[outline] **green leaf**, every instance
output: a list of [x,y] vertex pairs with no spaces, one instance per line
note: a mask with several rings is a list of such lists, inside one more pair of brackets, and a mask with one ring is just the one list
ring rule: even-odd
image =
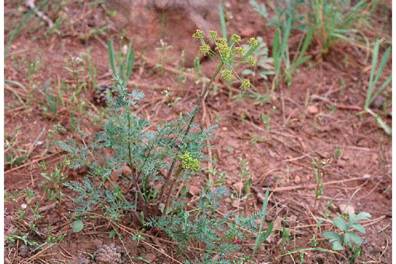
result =
[[253,71],[249,69],[246,69],[241,72],[241,73],[243,76],[254,75],[254,71]]
[[346,231],[348,230],[348,226],[344,220],[341,216],[336,217],[333,221],[333,223],[336,227],[345,232]]
[[219,7],[219,11],[220,23],[222,35],[225,40],[228,40],[227,35],[227,29],[225,15],[224,8],[223,4],[220,4]]
[[365,228],[361,225],[356,223],[352,223],[354,224],[350,224],[352,225],[350,226],[361,233],[365,233],[366,232]]
[[267,212],[267,208],[269,199],[269,191],[267,190],[265,194],[265,198],[263,202],[262,208],[260,212],[260,224],[257,237],[256,236],[255,246],[253,251],[253,255],[255,255],[257,250],[262,242],[263,241],[262,238],[264,237],[268,238],[269,235],[272,231],[272,223],[270,223],[267,231],[263,236],[262,232],[263,226]]
[[260,239],[261,242],[266,241],[271,234],[273,229],[273,224],[271,221],[268,225],[268,226],[267,230],[263,233],[261,234]]
[[75,148],[72,146],[62,141],[58,141],[56,144],[63,150],[67,152],[72,154],[75,153]]
[[332,245],[333,250],[337,250],[337,251],[345,249],[344,248],[342,245],[342,240],[340,235],[334,232],[328,232],[330,231],[322,233],[322,235],[323,237],[329,240],[329,241]]
[[342,242],[336,241],[332,243],[332,249],[336,251],[340,251],[345,249],[344,248],[342,244],[340,243]]
[[79,219],[79,220],[74,221],[71,226],[74,233],[77,233],[83,230],[84,226],[84,225],[83,221]]
[[345,242],[347,245],[351,245],[351,241],[352,242],[357,245],[360,246],[362,244],[363,240],[359,236],[352,232],[346,232],[344,238]]
[[129,44],[128,49],[127,56],[127,66],[126,79],[125,81],[127,81],[130,77],[132,73],[133,68],[135,60],[135,54],[133,49]]
[[371,214],[366,212],[360,212],[356,217],[356,221],[366,220],[371,218]]
[[340,235],[334,232],[328,231],[322,233],[322,236],[327,239],[331,242],[336,241],[341,241],[341,239]]
[[114,42],[110,41],[108,43],[108,53],[110,65],[111,69],[112,69],[113,75],[118,76],[118,73],[116,69],[115,54],[115,52],[113,47],[113,43]]
[[249,2],[250,4],[260,15],[261,16],[266,19],[268,19],[268,13],[265,5],[260,3],[256,3],[258,2],[255,0],[250,0]]

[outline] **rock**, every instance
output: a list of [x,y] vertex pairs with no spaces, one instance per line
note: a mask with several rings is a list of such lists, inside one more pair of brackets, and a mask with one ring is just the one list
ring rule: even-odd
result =
[[191,185],[189,188],[189,193],[194,196],[198,196],[201,192],[201,188],[199,186]]
[[314,115],[320,112],[319,111],[319,110],[317,106],[313,105],[307,107],[307,112],[310,114]]
[[93,243],[96,247],[97,248],[98,248],[103,245],[103,241],[100,239],[95,239],[92,241]]
[[20,246],[18,251],[18,255],[23,258],[25,258],[29,256],[29,250],[28,246],[27,246],[23,244],[23,245]]
[[132,171],[131,169],[128,165],[124,165],[122,168],[122,173],[124,176],[128,176],[132,175]]
[[293,215],[289,216],[287,220],[290,226],[294,226],[297,222],[297,216]]
[[122,168],[114,170],[113,170],[110,177],[111,181],[116,182],[117,182],[120,177],[121,177],[122,173]]
[[148,261],[148,263],[155,263],[155,262],[157,258],[157,257],[156,255],[152,253],[147,253],[149,254],[146,254],[144,258],[145,258],[146,261]]
[[243,189],[244,185],[242,181],[240,181],[235,183],[234,182],[233,186],[236,191],[240,194],[241,194]]
[[355,211],[354,207],[350,204],[344,203],[346,204],[340,204],[339,206],[340,212],[344,214],[349,214],[347,215],[355,213]]
[[121,264],[122,262],[121,254],[120,249],[113,244],[109,244],[111,245],[104,245],[99,247],[95,253],[95,260],[97,264],[113,264],[113,263],[117,264]]
[[380,109],[384,104],[385,102],[385,98],[382,96],[380,95],[376,97],[371,104],[372,107],[376,109]]
[[84,256],[80,254],[78,257],[77,262],[75,263],[80,264],[91,264],[91,263],[90,259],[85,256]]
[[294,180],[295,183],[297,184],[301,182],[301,178],[298,176],[296,176]]
[[240,35],[241,33],[241,37],[253,37],[251,36],[255,35],[255,30],[251,27],[243,27],[243,30],[242,28]]
[[237,199],[232,202],[232,206],[235,208],[239,208],[240,206],[240,201],[241,200]]

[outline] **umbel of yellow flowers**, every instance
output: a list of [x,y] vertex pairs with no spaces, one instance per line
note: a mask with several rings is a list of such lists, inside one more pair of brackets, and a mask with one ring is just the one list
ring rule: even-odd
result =
[[[224,67],[220,73],[223,80],[229,82],[233,80],[237,77],[233,69],[236,64],[241,62],[252,66],[256,66],[256,60],[253,55],[258,46],[258,42],[256,38],[249,39],[247,47],[240,46],[241,38],[239,35],[235,34],[232,35],[229,41],[224,38],[218,36],[217,32],[213,31],[208,32],[210,37],[206,38],[202,30],[198,30],[193,34],[193,38],[194,38],[200,41],[200,53],[204,56],[218,56],[221,62]],[[241,89],[248,89],[252,86],[248,79],[242,79],[241,82]],[[208,43],[208,40],[214,42],[214,49],[212,49]]]

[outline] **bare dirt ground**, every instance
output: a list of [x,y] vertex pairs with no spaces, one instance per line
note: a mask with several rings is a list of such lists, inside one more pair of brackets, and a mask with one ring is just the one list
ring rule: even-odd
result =
[[[51,143],[55,140],[74,136],[72,120],[79,120],[81,130],[88,135],[98,130],[102,108],[92,103],[93,84],[85,70],[78,73],[87,86],[79,93],[73,90],[76,80],[67,67],[72,57],[82,57],[89,53],[96,70],[97,83],[111,82],[107,59],[106,42],[112,38],[119,48],[130,40],[137,53],[136,65],[129,88],[140,88],[145,94],[139,112],[155,123],[159,120],[168,120],[191,109],[195,98],[201,90],[201,85],[188,70],[199,46],[190,38],[196,26],[177,11],[158,13],[152,10],[133,11],[140,15],[138,19],[115,4],[106,6],[82,1],[61,1],[49,4],[45,10],[51,19],[62,21],[58,30],[50,31],[45,23],[35,16],[29,16],[22,1],[5,1],[6,44],[8,48],[5,60],[5,112],[6,158],[9,162],[5,169],[5,235],[26,234],[25,239],[38,242],[42,247],[35,251],[21,239],[6,240],[6,263],[91,263],[88,259],[99,247],[113,243],[125,258],[125,263],[129,263],[127,256],[141,256],[141,263],[172,263],[180,258],[174,245],[154,236],[145,243],[109,238],[110,223],[101,218],[87,225],[82,233],[73,233],[70,226],[73,207],[68,190],[62,190],[66,197],[59,201],[49,201],[42,173],[51,171],[64,154]],[[262,101],[249,97],[238,98],[238,89],[219,82],[218,89],[208,96],[204,113],[198,120],[203,125],[218,124],[208,154],[214,162],[207,164],[225,175],[225,183],[231,189],[237,190],[241,179],[241,163],[247,163],[253,182],[252,194],[242,201],[233,196],[225,201],[222,211],[253,212],[260,208],[260,191],[268,187],[273,191],[270,200],[268,221],[274,221],[274,233],[262,249],[262,259],[257,259],[257,263],[302,263],[300,254],[282,255],[297,248],[311,248],[314,236],[322,247],[330,246],[319,234],[330,225],[326,222],[319,229],[316,224],[317,218],[332,218],[347,205],[357,212],[369,212],[373,217],[363,224],[367,230],[359,263],[391,263],[391,201],[392,197],[391,160],[391,139],[377,125],[374,119],[362,112],[370,69],[370,62],[365,51],[356,47],[340,44],[323,59],[314,59],[305,64],[296,74],[290,87],[283,87],[266,97],[270,82],[265,80],[255,83],[256,89],[262,96]],[[229,18],[228,31],[239,34],[245,39],[254,36],[262,36],[267,43],[271,43],[271,32],[246,1],[232,0],[225,6]],[[57,89],[65,85],[64,103],[54,115],[49,112],[45,90],[48,83],[50,88]],[[347,263],[345,259],[335,254],[310,251],[305,251],[305,263]],[[323,176],[323,195],[315,199],[316,186],[314,159],[325,163],[320,170]],[[384,15],[377,21],[383,31],[387,32],[392,10],[384,4],[381,8]],[[385,114],[391,112],[391,96],[386,94],[378,107]],[[291,239],[287,245],[280,244],[281,230],[285,225],[290,229]],[[209,73],[214,67],[212,61],[203,61],[203,72]],[[210,20],[214,28],[219,29],[218,17],[214,16]],[[78,180],[81,175],[68,174],[68,179]],[[391,115],[384,114],[386,122],[391,123]],[[49,243],[48,237],[52,237],[55,242]],[[195,184],[200,188],[202,180]]]

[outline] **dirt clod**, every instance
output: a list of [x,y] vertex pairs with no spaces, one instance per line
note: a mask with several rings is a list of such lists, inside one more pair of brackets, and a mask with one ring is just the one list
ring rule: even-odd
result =
[[28,246],[24,245],[21,245],[19,248],[18,252],[19,256],[22,256],[20,257],[25,258],[29,256],[29,250]]
[[95,260],[97,264],[109,264],[111,263],[120,264],[122,263],[121,252],[120,248],[114,245],[115,244],[112,244],[108,245],[104,245],[99,247],[95,253]]
[[92,263],[88,257],[87,259],[87,257],[80,254],[78,257],[77,262],[75,263],[80,264],[90,264]]
[[320,112],[319,111],[319,110],[317,106],[313,105],[309,106],[308,106],[307,110],[309,114],[314,115]]

